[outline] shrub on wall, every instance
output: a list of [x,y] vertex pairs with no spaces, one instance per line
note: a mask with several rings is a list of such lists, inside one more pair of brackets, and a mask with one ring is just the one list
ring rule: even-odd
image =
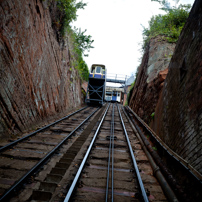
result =
[[52,8],[52,11],[55,4],[56,15],[52,15],[53,21],[53,28],[56,32],[58,42],[65,44],[64,42],[66,38],[70,39],[69,43],[71,43],[71,48],[70,52],[72,57],[71,62],[72,66],[78,69],[80,77],[84,80],[88,81],[89,72],[88,67],[83,58],[83,56],[87,56],[89,55],[84,52],[91,50],[89,49],[93,48],[92,44],[94,41],[90,35],[86,35],[86,29],[85,31],[81,31],[80,29],[74,27],[74,29],[71,28],[70,23],[76,20],[77,18],[77,14],[76,14],[78,9],[84,9],[84,8],[87,4],[82,1],[76,2],[76,0],[49,0],[51,10]]
[[[145,48],[148,41],[152,38],[160,35],[162,40],[166,40],[169,42],[177,42],[178,39],[182,29],[188,17],[191,6],[192,5],[186,4],[188,5],[182,5],[171,7],[168,1],[164,0],[162,1],[156,0],[152,0],[159,2],[162,6],[162,8],[160,8],[166,12],[165,16],[160,14],[155,16],[153,16],[149,22],[149,27],[148,29],[144,27],[143,34],[144,41],[143,48]],[[176,1],[177,4],[180,1]]]
[[[84,60],[83,61],[83,56],[85,52],[90,50],[90,48],[93,48],[92,43],[95,41],[93,40],[92,40],[90,35],[85,35],[86,30],[82,32],[76,28],[74,28],[74,30],[70,27],[69,26],[67,30],[71,40],[70,41],[72,42],[73,50],[71,50],[72,58],[74,58],[73,63],[72,65],[77,69],[78,69],[80,75],[83,80],[88,81],[89,71],[88,67]],[[87,56],[89,55],[84,55]]]
[[76,4],[76,0],[57,0],[57,6],[60,10],[62,13],[60,21],[61,27],[60,29],[62,36],[65,36],[65,33],[67,28],[70,24],[71,22],[76,20],[77,18],[77,17],[76,13],[78,9],[84,9],[84,8],[87,4],[80,1],[77,3]]
[[134,87],[135,83],[135,80],[131,85],[129,91],[127,95],[127,97],[125,105],[126,107],[130,102],[130,101]]

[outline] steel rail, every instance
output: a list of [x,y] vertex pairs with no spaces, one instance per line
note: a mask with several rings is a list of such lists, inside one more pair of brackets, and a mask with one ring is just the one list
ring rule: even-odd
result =
[[133,152],[130,142],[125,126],[123,121],[119,107],[118,105],[118,110],[122,125],[124,130],[125,136],[127,141],[131,156],[133,163],[135,169],[139,184],[142,194],[143,199],[145,202],[149,202],[144,186],[140,175],[138,167],[136,162],[135,157],[133,153]]
[[107,180],[106,193],[105,200],[106,202],[108,201],[109,187],[110,171],[110,163],[111,165],[111,186],[112,184],[111,189],[111,201],[113,202],[113,172],[114,154],[113,156],[114,152],[114,105],[113,103],[112,110],[112,117],[111,124],[110,139],[109,150],[108,163]]
[[196,171],[192,166],[176,153],[172,150],[164,143],[162,141],[159,137],[159,140],[158,137],[155,133],[155,132],[151,130],[147,124],[145,123],[144,122],[130,107],[127,107],[130,111],[135,117],[142,125],[151,135],[160,146],[172,157],[181,164],[184,168],[184,169],[188,170],[191,175],[198,181],[202,184],[202,178],[201,174]]
[[110,139],[109,147],[108,162],[107,177],[107,183],[106,187],[105,200],[107,202],[108,200],[109,185],[110,172],[110,168],[111,154],[111,148],[112,144],[111,143],[112,139],[111,141],[112,127],[112,121],[111,123],[111,128],[110,135],[109,139]]
[[25,180],[35,172],[40,167],[55,153],[57,149],[62,146],[67,139],[79,128],[95,114],[100,108],[98,108],[92,113],[81,123],[67,136],[52,150],[43,158],[34,166],[22,177],[12,186],[6,191],[6,193],[1,196],[0,201],[2,201],[7,200],[7,199],[11,193],[17,189],[21,184],[25,182]]
[[107,112],[109,108],[110,104],[109,104],[102,118],[94,135],[92,140],[84,157],[79,168],[75,177],[72,183],[64,200],[64,202],[68,202],[71,196],[74,189],[79,178],[84,166],[87,159],[91,150],[95,140],[102,124]]
[[[145,145],[151,154],[157,164],[160,168],[165,177],[175,193],[179,199],[179,200],[183,201],[187,201],[192,200],[188,198],[189,196],[188,192],[186,190],[186,184],[184,188],[183,187],[179,185],[178,181],[180,181],[180,179],[176,179],[176,178],[172,172],[171,172],[170,168],[166,166],[164,162],[157,152],[153,149],[151,145],[147,139],[138,125],[134,120],[134,116],[133,119],[133,121],[135,126],[143,141]],[[201,186],[202,184],[201,182],[195,174],[179,160],[179,156],[178,155],[176,157],[176,153],[171,150],[166,144],[162,142],[162,145],[160,143],[161,148],[166,152],[165,155],[167,155],[173,158],[176,162],[177,163],[179,163],[178,168],[179,166],[179,165],[183,167],[179,168],[183,171],[188,172],[188,179],[190,179],[189,173],[192,177],[191,181],[195,180],[197,181],[193,183],[195,184],[196,182],[198,183],[197,188]],[[153,138],[155,139],[156,134],[151,130],[147,124],[142,121],[139,120],[141,120],[140,118],[138,119],[138,117],[129,107],[126,109],[130,109],[130,112],[135,116],[135,120],[138,120],[138,122],[139,123],[144,127],[145,131],[150,133]],[[191,183],[185,183],[188,185]],[[163,145],[165,145],[165,147],[161,146]],[[161,141],[163,141],[159,139],[161,138],[158,139]],[[173,152],[173,156],[172,154]]]
[[112,184],[111,192],[112,198],[111,196],[112,200],[111,199],[112,202],[115,200],[113,199],[114,193],[114,104],[113,106],[113,116],[112,114],[113,119],[112,124],[113,122],[112,129],[112,166],[111,171],[112,171],[111,176],[112,180],[111,178]]
[[48,128],[53,125],[57,124],[57,123],[66,119],[79,112],[87,108],[88,107],[84,107],[84,108],[78,110],[69,115],[66,116],[52,123],[37,130],[21,138],[6,145],[1,147],[0,149],[0,153],[1,152],[7,149],[12,146],[16,145],[17,143],[22,141],[38,133],[39,132],[40,132]]
[[123,111],[129,122],[140,143],[148,159],[153,170],[153,174],[155,175],[158,180],[165,194],[170,202],[178,202],[178,200],[175,194],[164,177],[160,169],[155,162],[153,158],[149,152],[144,142],[141,137],[141,136],[136,129],[134,124],[132,122],[124,109],[123,110]]

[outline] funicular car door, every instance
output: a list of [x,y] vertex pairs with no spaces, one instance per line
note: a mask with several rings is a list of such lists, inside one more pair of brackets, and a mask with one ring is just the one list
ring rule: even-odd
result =
[[117,98],[117,92],[115,91],[113,91],[112,97],[112,101],[116,102]]

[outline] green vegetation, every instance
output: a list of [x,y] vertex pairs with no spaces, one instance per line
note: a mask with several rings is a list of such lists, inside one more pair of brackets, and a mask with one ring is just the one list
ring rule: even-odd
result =
[[129,104],[132,94],[134,88],[135,82],[135,80],[131,85],[129,91],[127,95],[127,97],[125,105],[126,106]]
[[151,118],[154,119],[155,113],[154,111],[151,115]]
[[[144,41],[143,48],[145,48],[150,39],[157,36],[160,36],[162,40],[166,40],[171,43],[173,42],[177,42],[178,39],[181,31],[188,17],[191,6],[192,5],[186,4],[188,5],[182,5],[171,7],[169,2],[166,0],[152,0],[160,3],[162,7],[163,8],[160,8],[166,12],[165,16],[160,14],[155,16],[153,16],[149,22],[149,27],[148,29],[144,27],[143,34]],[[175,0],[176,4],[180,1],[179,0]]]
[[73,37],[75,42],[74,44],[75,48],[75,52],[77,55],[78,60],[76,66],[76,67],[79,71],[79,73],[82,79],[88,81],[89,72],[88,67],[84,60],[83,59],[82,55],[87,56],[89,55],[84,53],[86,52],[84,51],[88,51],[89,53],[90,48],[95,48],[92,45],[92,43],[95,41],[90,38],[93,38],[89,35],[85,35],[86,30],[82,32],[81,32],[80,28],[78,31],[78,28],[74,28],[73,35]]
[[[85,35],[85,32],[88,30],[86,30],[82,32],[81,31],[80,29],[74,27],[75,39],[76,42],[78,47],[83,54],[86,50],[87,51],[89,52],[90,48],[95,48],[92,45],[92,43],[95,41],[91,39],[93,37],[89,35]],[[84,54],[84,56],[88,56],[88,54]]]
[[[58,14],[56,15],[56,19],[54,19],[53,23],[58,35],[59,35],[58,39],[61,43],[62,40],[63,42],[66,37],[68,37],[68,43],[71,43],[71,48],[70,53],[72,57],[71,58],[71,66],[75,67],[79,72],[80,76],[82,79],[87,81],[88,79],[89,72],[88,67],[83,58],[83,56],[88,56],[88,54],[85,54],[85,50],[89,52],[90,48],[93,48],[92,44],[94,41],[90,35],[85,35],[86,31],[86,30],[82,32],[80,29],[76,28],[72,29],[70,25],[70,23],[76,20],[77,18],[77,14],[76,14],[78,9],[84,9],[84,8],[87,4],[82,2],[82,0],[77,3],[76,4],[76,0],[56,0],[57,6],[59,10]],[[72,71],[71,67],[69,71]],[[68,35],[65,34],[68,33]]]
[[80,1],[77,3],[76,4],[76,0],[57,0],[57,6],[60,10],[62,13],[62,14],[59,20],[60,28],[61,33],[64,38],[67,29],[71,22],[76,20],[77,18],[77,17],[76,13],[78,9],[84,9],[84,8],[87,4]]
[[90,48],[94,48],[90,45],[92,44],[94,40],[91,40],[91,36],[89,35],[87,36],[83,34],[87,31],[82,32],[75,28],[73,31],[69,26],[67,29],[69,36],[69,43],[71,43],[71,47],[72,47],[70,52],[72,57],[72,65],[77,69],[78,69],[80,76],[82,79],[87,81],[88,80],[89,72],[88,67],[84,60],[83,59],[83,55],[86,50],[89,51]]
[[157,151],[157,149],[155,146],[151,148],[153,148],[153,150]]

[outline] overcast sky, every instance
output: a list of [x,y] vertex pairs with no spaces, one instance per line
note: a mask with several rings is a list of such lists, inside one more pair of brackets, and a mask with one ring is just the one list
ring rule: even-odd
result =
[[[146,27],[148,27],[148,22],[152,16],[159,14],[164,12],[158,8],[161,6],[156,2],[151,2],[151,0],[83,0],[83,2],[88,3],[84,10],[79,10],[77,13],[78,16],[77,21],[72,24],[78,28],[81,28],[81,32],[87,29],[86,35],[91,35],[94,40],[93,44],[94,48],[89,51],[89,56],[84,58],[89,68],[90,68],[92,64],[102,64],[106,65],[107,71],[109,73],[122,74],[130,76],[130,75],[135,73],[137,68],[139,65],[142,54],[140,50],[142,45],[138,45],[142,42],[142,28],[141,24]],[[181,0],[180,3],[185,4],[193,4],[195,0]]]

